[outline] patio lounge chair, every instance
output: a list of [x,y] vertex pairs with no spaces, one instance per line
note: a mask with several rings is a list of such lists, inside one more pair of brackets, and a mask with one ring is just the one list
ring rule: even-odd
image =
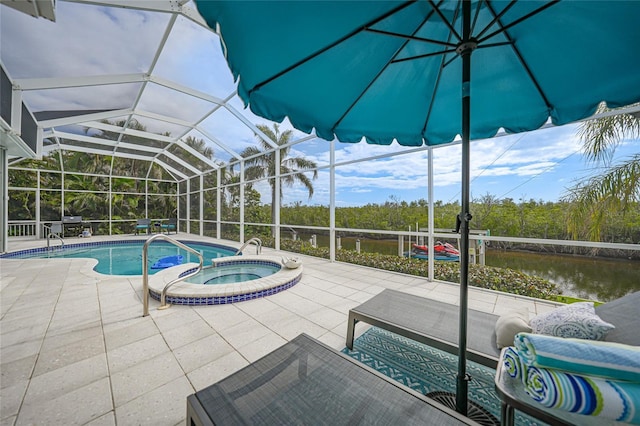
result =
[[149,234],[151,226],[151,220],[149,219],[138,219],[137,222],[135,229],[135,235],[139,235],[139,232],[143,231],[147,234]]
[[[377,295],[349,311],[346,345],[349,349],[353,349],[355,324],[361,321],[453,354],[457,354],[458,337],[459,307],[452,304],[437,301],[394,290],[386,289]],[[470,309],[468,313],[468,324],[467,343],[468,359],[489,367],[495,369],[497,365],[500,354],[496,344],[495,324],[500,316]]]
[[177,219],[175,218],[171,218],[165,223],[161,223],[160,227],[162,231],[169,235],[171,231],[172,231],[177,234]]

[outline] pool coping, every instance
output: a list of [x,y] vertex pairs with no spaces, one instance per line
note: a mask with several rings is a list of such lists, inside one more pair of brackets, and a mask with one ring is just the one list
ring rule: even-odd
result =
[[[265,262],[278,264],[282,268],[277,272],[268,276],[249,281],[238,283],[214,285],[193,284],[182,281],[175,284],[167,291],[166,300],[168,304],[195,305],[210,305],[231,303],[263,297],[288,289],[300,281],[303,270],[303,265],[291,270],[285,266],[281,257],[262,255],[244,255],[236,257],[227,257],[212,259],[212,263],[228,263]],[[153,275],[149,276],[149,288],[151,297],[158,300],[166,284],[183,274],[198,267],[198,263],[187,263],[162,270]],[[205,267],[212,264],[205,262]]]

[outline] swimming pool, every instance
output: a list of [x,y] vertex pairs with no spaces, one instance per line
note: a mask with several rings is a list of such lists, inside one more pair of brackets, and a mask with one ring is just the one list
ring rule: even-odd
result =
[[[146,240],[132,240],[130,241],[118,241],[71,244],[63,246],[57,246],[49,250],[45,248],[26,250],[5,254],[0,257],[5,258],[23,258],[44,259],[67,258],[92,258],[99,261],[93,269],[97,272],[108,275],[142,275],[142,249]],[[156,274],[158,270],[150,267],[160,259],[169,256],[181,255],[184,263],[199,262],[198,257],[175,246],[165,241],[155,241],[149,246],[148,257],[148,274]],[[235,248],[215,244],[189,241],[180,241],[201,253],[207,262],[214,258],[231,256],[236,252]]]

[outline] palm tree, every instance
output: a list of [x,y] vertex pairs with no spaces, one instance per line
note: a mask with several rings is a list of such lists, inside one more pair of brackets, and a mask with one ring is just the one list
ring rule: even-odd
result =
[[[584,145],[583,149],[588,161],[605,165],[604,171],[597,173],[568,189],[562,200],[570,203],[568,218],[568,229],[575,240],[582,235],[593,241],[599,241],[602,227],[607,213],[620,212],[624,213],[633,202],[640,201],[640,154],[635,154],[621,161],[613,163],[612,158],[621,141],[626,138],[640,139],[640,113],[620,114],[586,122],[579,128],[579,136]],[[602,105],[598,109],[599,114],[610,110]]]
[[192,136],[188,136],[185,141],[186,145],[192,148],[201,154],[208,159],[212,159],[214,155],[214,151],[212,147],[206,144],[203,139],[198,139]]
[[240,175],[235,172],[234,165],[222,167],[221,180],[222,180],[221,185],[223,188],[223,206],[221,206],[228,216],[222,215],[228,220],[233,215],[232,210],[239,207],[239,197],[240,191],[239,189]]
[[[281,176],[281,182],[283,186],[291,187],[295,183],[300,183],[307,189],[310,200],[313,195],[314,189],[311,181],[317,179],[317,164],[302,157],[295,157],[287,158],[290,152],[289,143],[293,134],[291,130],[280,132],[278,124],[274,122],[273,129],[266,125],[258,125],[256,127],[280,147],[280,164],[278,165]],[[256,134],[260,147],[254,146],[244,149],[240,155],[245,158],[251,157],[246,162],[245,176],[250,180],[272,177],[269,181],[271,188],[271,223],[274,223],[275,217],[276,202],[280,204],[282,197],[282,190],[278,201],[276,198],[275,184],[276,160],[275,150],[261,137]],[[304,173],[309,171],[314,171],[311,179]]]

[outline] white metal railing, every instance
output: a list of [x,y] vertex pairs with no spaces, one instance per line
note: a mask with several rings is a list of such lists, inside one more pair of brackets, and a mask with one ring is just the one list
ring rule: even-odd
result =
[[13,237],[29,237],[27,236],[38,237],[37,226],[36,221],[30,220],[26,220],[22,221],[8,221],[8,236]]
[[[590,248],[604,248],[635,251],[640,251],[640,244],[599,242],[549,239],[493,236],[474,234],[472,230],[469,236],[470,240],[505,242],[529,244],[536,244],[579,247]],[[350,234],[369,234],[386,235],[393,239],[400,235],[411,237],[428,237],[429,233],[421,229],[420,231],[398,231],[366,229],[344,228],[335,228],[335,232]],[[330,228],[326,227],[311,226],[293,225],[286,224],[281,227],[292,228],[299,230],[323,230],[328,234]],[[450,239],[458,239],[460,235],[452,231],[448,232],[443,232],[443,230],[437,230],[432,234],[435,238]]]
[[[8,222],[7,231],[7,237],[32,237],[36,239],[47,239],[50,224],[57,221],[48,220],[42,221],[38,223],[34,220],[13,220]],[[119,226],[121,233],[128,233],[130,228],[134,227],[137,219],[114,219],[112,220],[90,220],[93,235],[97,233],[100,226],[106,224],[107,226],[106,231],[108,235],[110,226]],[[165,221],[168,219],[151,219],[151,224]],[[179,229],[178,222],[175,230]],[[113,236],[114,232],[109,233]]]

